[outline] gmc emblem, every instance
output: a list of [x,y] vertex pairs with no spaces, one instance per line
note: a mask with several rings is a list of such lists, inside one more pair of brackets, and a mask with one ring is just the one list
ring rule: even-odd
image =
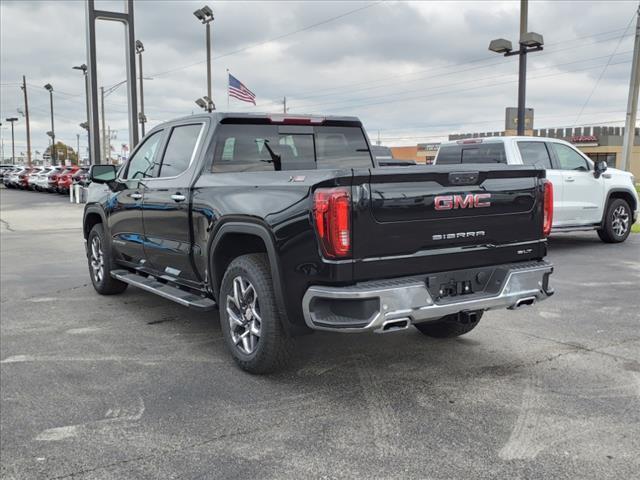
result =
[[435,210],[448,210],[453,209],[476,208],[488,207],[492,204],[489,200],[492,194],[486,193],[484,194],[450,195],[438,196],[435,197],[434,202]]

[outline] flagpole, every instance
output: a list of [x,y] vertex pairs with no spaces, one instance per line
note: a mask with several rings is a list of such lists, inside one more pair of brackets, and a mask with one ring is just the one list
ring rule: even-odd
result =
[[226,71],[227,73],[227,111],[229,111],[229,70],[227,67]]

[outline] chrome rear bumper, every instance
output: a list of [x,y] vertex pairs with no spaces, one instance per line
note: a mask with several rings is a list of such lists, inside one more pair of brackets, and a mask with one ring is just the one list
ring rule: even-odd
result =
[[[450,314],[505,308],[516,308],[543,300],[552,295],[553,291],[548,284],[549,275],[553,272],[553,265],[543,261],[498,266],[488,270],[492,272],[488,284],[496,277],[501,278],[490,287],[475,293],[438,298],[427,285],[428,275],[408,277],[361,283],[346,287],[316,286],[309,287],[303,298],[303,312],[306,323],[311,329],[346,332],[376,331],[381,333],[392,330],[391,326],[405,328],[410,324],[436,320]],[[501,276],[494,273],[501,271]],[[450,272],[454,277],[457,272]]]

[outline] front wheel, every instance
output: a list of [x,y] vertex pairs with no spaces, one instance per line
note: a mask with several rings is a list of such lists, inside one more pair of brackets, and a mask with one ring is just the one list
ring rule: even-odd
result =
[[282,328],[281,315],[277,306],[271,274],[266,255],[262,254],[247,254],[233,260],[224,274],[219,296],[220,319],[223,336],[233,358],[242,369],[255,374],[269,373],[284,367],[290,359],[293,347],[292,340]]
[[474,317],[461,313],[454,314],[446,316],[434,322],[419,323],[414,325],[420,332],[427,336],[437,338],[450,338],[460,336],[469,332],[476,327],[483,315],[483,311],[477,311]]
[[632,218],[630,206],[625,200],[618,198],[612,200],[607,206],[603,226],[597,232],[601,240],[606,243],[619,243],[625,241],[629,235],[631,230]]
[[91,280],[95,290],[102,295],[109,295],[121,293],[127,288],[128,284],[111,277],[112,261],[102,224],[98,223],[91,230],[88,237],[88,248],[87,257]]

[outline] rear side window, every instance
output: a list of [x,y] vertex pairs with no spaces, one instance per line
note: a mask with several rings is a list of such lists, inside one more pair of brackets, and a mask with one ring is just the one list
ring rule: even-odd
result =
[[165,151],[160,169],[159,177],[174,177],[179,175],[187,169],[194,153],[199,135],[202,128],[202,124],[193,124],[174,127],[170,135]]
[[212,171],[217,172],[269,171],[315,169],[318,168],[353,168],[361,166],[371,167],[371,159],[364,135],[360,128],[352,127],[338,127],[322,126],[296,130],[300,133],[290,133],[295,130],[277,125],[235,124],[222,124],[217,129],[215,150]]
[[522,141],[516,143],[520,152],[522,160],[525,165],[531,165],[541,167],[547,169],[551,169],[552,167],[550,157],[544,142],[534,142]]
[[317,167],[321,169],[352,168],[364,168],[371,167],[371,156],[363,133],[360,128],[350,127],[316,127],[315,131],[317,155]]
[[485,143],[483,144],[471,144],[447,145],[440,147],[437,158],[436,164],[458,164],[462,163],[467,164],[494,163],[507,163],[505,151],[503,143]]

